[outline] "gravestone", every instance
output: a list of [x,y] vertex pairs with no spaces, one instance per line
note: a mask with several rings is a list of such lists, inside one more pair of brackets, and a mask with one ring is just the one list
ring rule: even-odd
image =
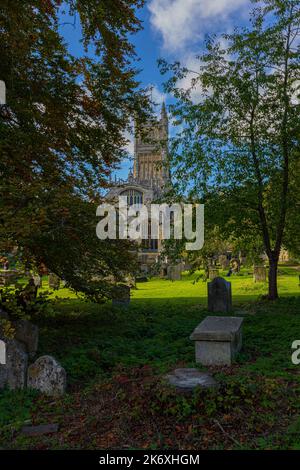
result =
[[115,306],[125,306],[125,307],[129,306],[130,302],[130,287],[126,285],[116,285],[112,290],[112,305]]
[[48,280],[49,286],[51,289],[58,290],[60,286],[60,278],[55,274],[50,272]]
[[195,342],[195,348],[196,362],[206,366],[230,366],[237,353],[241,350],[242,344],[242,327],[243,319],[238,317],[217,317],[209,316],[199,324],[191,335],[190,339]]
[[229,260],[228,260],[226,255],[220,255],[219,258],[219,262],[221,266],[222,270],[226,270],[229,266],[230,264]]
[[180,392],[189,392],[193,391],[196,387],[205,388],[213,388],[218,387],[218,384],[214,378],[209,374],[201,372],[197,369],[193,368],[182,368],[174,370],[171,374],[169,374],[165,377],[169,384],[175,387]]
[[0,366],[6,364],[6,344],[4,340],[0,339]]
[[233,273],[237,274],[238,273],[240,272],[240,260],[235,258],[231,260],[230,263]]
[[5,105],[6,103],[6,86],[4,81],[2,80],[0,80],[0,105]]
[[182,266],[181,264],[177,264],[179,265],[168,266],[167,271],[167,275],[168,279],[172,281],[181,280]]
[[15,330],[15,334],[14,338],[25,345],[26,351],[32,359],[36,353],[38,348],[38,344],[39,332],[38,327],[27,320],[19,320],[12,323]]
[[12,390],[19,389],[23,389],[26,385],[27,372],[28,360],[28,356],[24,345],[13,339],[4,339],[6,347],[6,358],[5,364],[0,364],[0,389],[6,386]]
[[232,309],[232,300],[231,283],[220,277],[216,277],[215,279],[207,284],[208,294],[208,310],[215,313],[219,312],[220,313],[229,313]]
[[209,280],[213,280],[219,276],[219,270],[217,268],[213,267],[209,267]]
[[34,284],[37,288],[41,288],[42,286],[42,279],[40,275],[37,274],[33,276]]
[[28,388],[36,389],[45,394],[51,396],[59,396],[64,394],[66,389],[66,373],[64,369],[53,357],[49,356],[42,356],[35,361],[35,363],[31,364],[28,369],[28,377],[27,384]]
[[255,283],[258,282],[266,282],[266,274],[267,276],[266,267],[264,266],[254,266],[254,271],[253,278]]

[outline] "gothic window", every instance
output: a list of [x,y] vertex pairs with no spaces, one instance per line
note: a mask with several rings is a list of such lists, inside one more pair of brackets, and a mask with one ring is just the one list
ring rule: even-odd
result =
[[122,196],[126,196],[127,198],[127,204],[131,206],[131,205],[138,204],[143,204],[143,193],[139,191],[132,189],[128,189],[119,194]]

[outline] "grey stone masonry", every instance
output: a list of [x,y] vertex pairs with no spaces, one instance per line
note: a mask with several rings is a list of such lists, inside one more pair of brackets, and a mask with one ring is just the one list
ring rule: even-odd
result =
[[207,284],[208,288],[208,311],[215,313],[229,313],[232,309],[232,300],[231,283],[220,277],[216,277],[213,281]]
[[195,348],[196,362],[206,366],[215,365],[219,366],[224,365],[230,366],[236,354],[242,349],[242,327],[243,319],[238,317],[220,317],[208,316],[199,324],[191,335],[190,339],[195,342]]

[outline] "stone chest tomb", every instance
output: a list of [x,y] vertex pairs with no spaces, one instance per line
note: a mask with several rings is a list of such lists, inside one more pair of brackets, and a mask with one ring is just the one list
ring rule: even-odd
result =
[[199,324],[191,335],[190,339],[195,342],[195,346],[196,362],[206,366],[217,365],[231,365],[234,358],[241,349],[242,345],[242,327],[243,319],[236,317],[222,317],[208,316]]

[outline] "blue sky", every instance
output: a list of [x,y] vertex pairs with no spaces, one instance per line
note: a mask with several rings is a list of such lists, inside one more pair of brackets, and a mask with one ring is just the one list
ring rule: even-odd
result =
[[[163,93],[163,84],[164,78],[160,74],[157,64],[157,60],[162,57],[170,61],[178,60],[193,70],[197,67],[196,55],[201,53],[206,35],[217,33],[230,32],[236,26],[240,26],[247,22],[251,6],[251,0],[147,0],[145,7],[137,14],[143,20],[143,30],[132,38],[136,48],[137,54],[140,59],[136,66],[142,70],[138,77],[143,86],[153,85],[153,98],[158,104],[165,100],[167,105],[172,98]],[[69,21],[73,23],[74,19],[69,19],[65,14],[61,20],[60,30],[69,46],[70,52],[76,56],[80,56],[84,52],[80,43],[81,33],[79,21],[76,17],[75,27],[69,24],[62,24]],[[127,161],[123,163],[119,175],[125,177],[131,164]],[[131,155],[133,150],[132,136],[129,136],[128,150]],[[190,76],[181,82],[182,87],[188,87],[190,83]],[[193,99],[197,100],[200,90],[195,90]]]

